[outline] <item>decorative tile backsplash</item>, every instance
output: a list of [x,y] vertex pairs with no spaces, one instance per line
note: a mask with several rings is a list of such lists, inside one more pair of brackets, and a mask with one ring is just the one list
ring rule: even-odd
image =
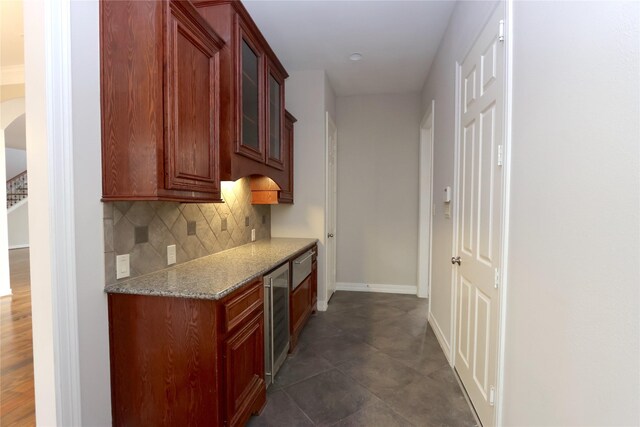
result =
[[271,211],[269,205],[252,205],[248,178],[244,178],[232,183],[223,183],[222,194],[225,203],[203,203],[149,202],[144,201],[104,203],[104,225],[106,284],[116,283],[116,255],[130,254],[130,278],[156,271],[167,267],[167,246],[175,244],[177,264],[251,242],[251,229],[256,229],[256,240],[269,238],[271,234]]

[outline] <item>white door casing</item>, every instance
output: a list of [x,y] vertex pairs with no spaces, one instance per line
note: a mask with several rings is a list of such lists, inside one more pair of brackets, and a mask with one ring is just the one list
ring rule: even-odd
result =
[[326,135],[327,157],[326,155],[327,169],[326,202],[326,228],[327,232],[326,241],[326,301],[328,302],[336,289],[336,222],[337,196],[337,127],[327,111],[326,116]]
[[434,130],[434,114],[435,100],[432,100],[431,104],[422,121],[420,127],[420,166],[419,189],[419,237],[418,260],[418,279],[417,296],[423,298],[430,298],[431,276],[431,234],[433,218],[432,206],[433,200],[433,152]]
[[495,425],[494,401],[496,392],[499,333],[500,296],[498,288],[502,245],[502,219],[503,185],[502,155],[504,143],[504,46],[500,37],[504,9],[498,7],[478,37],[459,69],[459,97],[457,105],[459,121],[457,163],[457,197],[455,251],[460,263],[454,268],[456,308],[454,366],[484,427]]

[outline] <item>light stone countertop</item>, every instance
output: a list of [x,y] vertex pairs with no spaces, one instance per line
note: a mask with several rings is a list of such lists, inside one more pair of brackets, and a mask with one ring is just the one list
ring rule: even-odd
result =
[[272,238],[257,241],[148,274],[106,286],[105,293],[118,293],[218,300],[260,276],[274,269],[296,254],[310,248],[317,243],[317,239],[295,238]]

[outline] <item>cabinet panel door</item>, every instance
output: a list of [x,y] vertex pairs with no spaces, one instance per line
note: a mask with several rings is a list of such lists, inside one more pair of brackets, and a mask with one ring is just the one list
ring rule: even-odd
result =
[[226,405],[226,411],[225,420],[229,426],[244,425],[251,413],[256,411],[255,404],[258,397],[265,393],[264,374],[264,344],[263,331],[264,323],[263,312],[261,309],[254,318],[243,328],[225,340],[224,346],[226,389],[225,397]]
[[218,130],[219,51],[206,32],[193,23],[189,16],[171,1],[167,24],[166,57],[167,61],[165,103],[166,122],[165,185],[169,189],[211,192],[219,192],[218,149]]
[[268,143],[267,148],[267,164],[280,170],[284,169],[284,155],[283,144],[284,140],[283,136],[284,122],[284,79],[274,68],[267,66],[267,94],[266,98],[267,106],[266,110],[267,118],[266,122]]
[[[162,54],[163,4],[158,2],[122,2],[100,1],[100,29],[102,141],[103,193],[104,199],[131,198],[148,196],[157,193],[158,145],[163,144],[163,105]],[[165,184],[162,176],[159,185]],[[138,25],[129,25],[132,21]]]
[[291,327],[292,335],[298,335],[305,322],[310,311],[311,274],[291,293]]
[[[317,297],[317,262],[318,261],[314,260],[312,265],[311,282],[310,301],[311,299],[311,309],[314,313],[316,311]],[[316,251],[317,254],[317,248]]]
[[244,27],[237,15],[237,67],[238,71],[237,82],[238,101],[237,110],[239,130],[236,146],[236,152],[263,163],[265,159],[264,138],[264,116],[262,99],[264,95],[264,56],[249,32]]
[[289,112],[285,110],[285,116],[283,132],[283,152],[284,170],[286,174],[286,179],[282,186],[278,196],[278,203],[294,203],[294,137],[294,124],[296,120]]

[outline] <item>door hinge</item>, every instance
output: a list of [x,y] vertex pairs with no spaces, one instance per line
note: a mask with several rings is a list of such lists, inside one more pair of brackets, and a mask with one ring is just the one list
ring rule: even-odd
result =
[[492,406],[494,406],[495,402],[495,388],[494,386],[490,386],[489,395],[489,404]]
[[495,274],[494,279],[494,286],[497,290],[499,288],[500,282],[500,273],[498,269],[499,268],[495,268],[494,272]]
[[497,148],[497,165],[499,166],[503,166],[503,146],[501,143]]
[[500,20],[499,22],[499,26],[498,41],[503,42],[504,40],[504,20]]

